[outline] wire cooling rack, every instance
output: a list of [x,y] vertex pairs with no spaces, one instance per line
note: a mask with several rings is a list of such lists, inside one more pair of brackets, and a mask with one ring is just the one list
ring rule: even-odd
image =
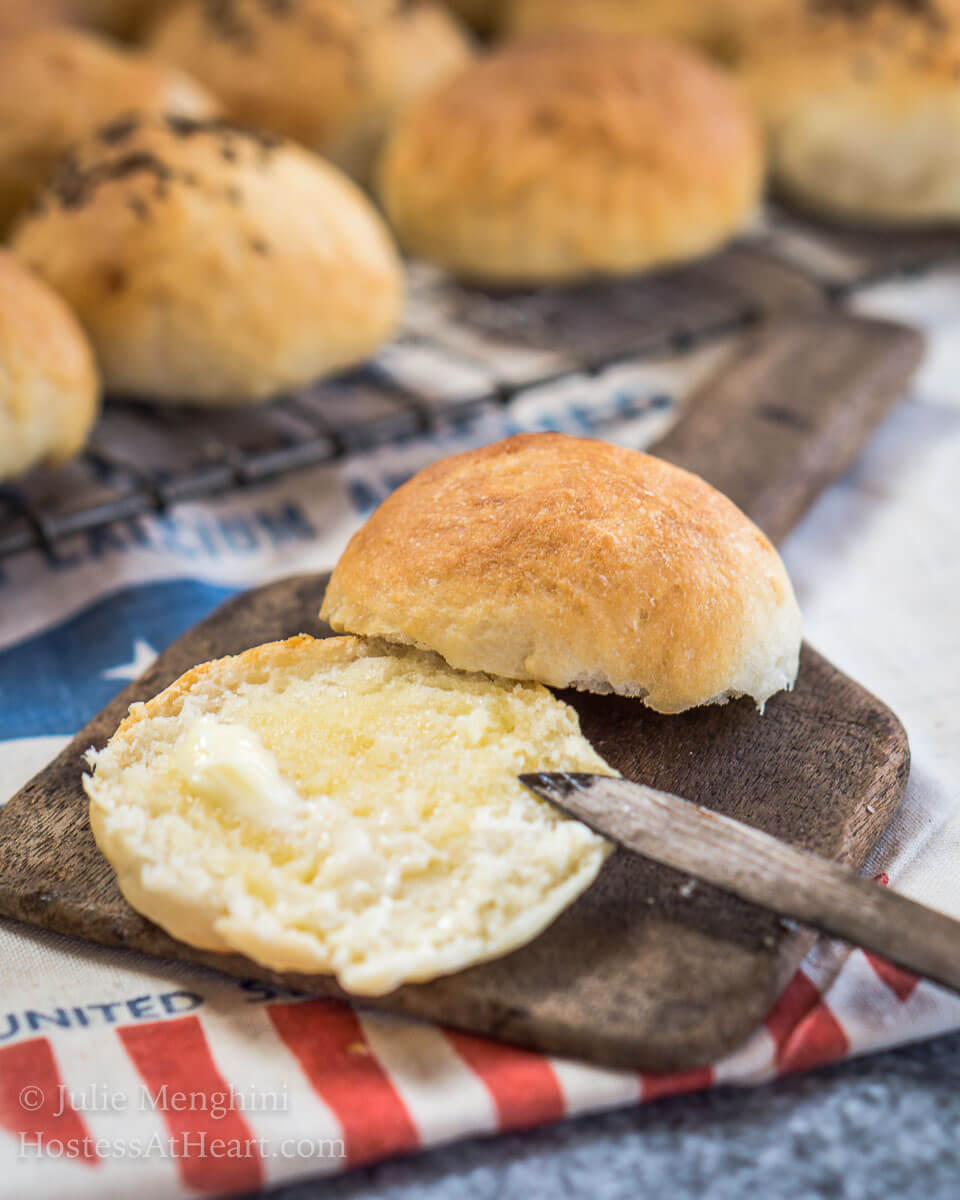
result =
[[960,237],[943,234],[895,236],[817,228],[781,213],[743,242],[704,263],[653,277],[594,283],[575,288],[491,292],[459,285],[417,264],[411,269],[409,310],[400,336],[363,367],[265,405],[248,408],[182,408],[111,399],[83,455],[60,470],[39,470],[0,489],[0,558],[32,549],[54,552],[61,539],[128,518],[164,511],[177,503],[245,487],[441,427],[444,423],[507,405],[528,390],[573,375],[599,372],[616,363],[687,352],[706,342],[748,327],[769,313],[836,302],[868,284],[960,259]]

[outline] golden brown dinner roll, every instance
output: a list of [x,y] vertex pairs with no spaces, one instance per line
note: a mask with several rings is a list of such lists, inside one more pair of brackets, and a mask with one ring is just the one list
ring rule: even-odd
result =
[[650,707],[665,714],[746,694],[761,706],[773,693],[791,686],[797,673],[801,617],[783,563],[766,537],[732,503],[698,477],[650,456],[601,442],[554,434],[521,435],[435,463],[393,493],[349,543],[331,578],[321,614],[335,629],[433,649],[456,668],[568,687],[640,697]]
[[448,12],[436,5],[395,0],[289,0],[279,5],[253,0],[223,0],[215,4],[193,0],[172,11],[156,30],[150,44],[157,54],[194,72],[224,101],[231,116],[241,122],[288,136],[331,159],[353,176],[366,182],[386,130],[409,103],[466,61],[469,53],[467,39]]
[[386,227],[362,193],[338,170],[299,147],[221,123],[172,118],[121,118],[66,161],[37,208],[17,229],[13,248],[71,302],[90,334],[109,390],[159,399],[223,403],[256,401],[363,358],[394,329],[404,292],[400,267]]
[[80,31],[50,26],[0,40],[0,234],[48,178],[59,158],[70,146],[122,112],[140,111],[202,117],[213,115],[217,106],[206,91],[178,70]]
[[770,39],[754,47],[742,70],[746,93],[767,128],[774,180],[781,191],[809,209],[849,220],[914,225],[960,220],[960,9],[955,0],[936,3],[825,5],[785,38]]
[[42,462],[54,465],[64,462],[80,450],[98,412],[99,386],[92,349],[77,321],[60,298],[7,253],[0,250],[0,480],[10,478]]
[[692,42],[709,54],[727,61],[735,60],[757,34],[769,29],[779,34],[785,21],[795,19],[809,7],[808,0],[508,0],[505,13],[505,25],[514,33],[525,34],[575,30],[623,35],[659,35]]
[[724,76],[685,48],[658,42],[593,34],[518,41],[469,66],[413,108],[400,122],[386,148],[379,173],[382,201],[403,245],[414,254],[476,279],[504,283],[570,280],[596,273],[626,274],[695,257],[714,250],[741,227],[756,207],[763,171],[760,139],[748,114]]

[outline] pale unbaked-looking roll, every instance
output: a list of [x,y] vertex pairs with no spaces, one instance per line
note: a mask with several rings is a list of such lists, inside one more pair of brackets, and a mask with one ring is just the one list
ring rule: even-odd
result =
[[824,6],[784,37],[769,38],[755,45],[741,67],[745,93],[767,129],[773,180],[782,193],[807,209],[849,221],[897,225],[927,225],[960,221],[960,6],[953,0],[907,6],[884,3],[847,8]]
[[389,139],[379,170],[380,195],[400,240],[410,252],[477,280],[506,284],[564,281],[599,273],[626,274],[698,257],[716,249],[750,219],[759,198],[764,167],[759,133],[727,78],[690,50],[663,42],[582,34],[516,41],[469,66],[410,110]]
[[773,545],[735,505],[701,479],[653,457],[602,442],[554,434],[523,435],[449,458],[423,470],[389,497],[350,542],[330,579],[321,614],[335,630],[380,637],[437,651],[454,667],[565,687],[635,696],[663,714],[748,695],[760,706],[796,679],[802,623],[789,578]]
[[361,360],[395,329],[403,298],[403,277],[388,230],[363,193],[334,167],[299,147],[215,121],[197,122],[183,118],[127,119],[109,125],[65,163],[41,203],[17,228],[13,248],[70,302],[93,340],[108,390],[153,399],[212,403],[253,402],[308,383],[327,372]]
[[0,480],[11,478],[41,463],[57,466],[79,452],[95,419],[99,405],[99,384],[92,350],[74,315],[49,287],[26,270],[13,256],[0,250]]
[[49,178],[60,158],[71,146],[120,114],[134,111],[209,118],[218,110],[216,102],[203,87],[176,68],[76,29],[45,27],[0,38],[0,235]]
[[222,99],[230,115],[238,121],[287,136],[324,155],[359,180],[366,182],[386,131],[413,100],[464,63],[469,57],[468,40],[450,13],[433,3],[401,3],[397,0],[291,0],[283,4],[266,4],[256,0],[229,0],[215,4],[189,0],[157,25],[149,44],[155,53],[193,72]]

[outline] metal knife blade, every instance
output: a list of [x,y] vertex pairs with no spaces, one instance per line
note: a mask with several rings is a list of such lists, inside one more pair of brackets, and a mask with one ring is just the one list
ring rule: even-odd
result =
[[960,923],[860,876],[845,867],[781,841],[757,829],[676,796],[618,778],[568,773],[539,773],[519,776],[521,782],[542,798],[624,848],[657,861],[771,911],[880,955],[905,969],[960,993]]

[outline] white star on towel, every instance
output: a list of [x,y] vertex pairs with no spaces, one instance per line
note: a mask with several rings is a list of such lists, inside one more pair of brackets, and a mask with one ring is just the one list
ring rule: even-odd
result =
[[132,661],[126,664],[119,665],[102,673],[102,678],[130,681],[135,680],[154,663],[157,657],[156,651],[142,638],[136,638],[134,645],[134,656]]

